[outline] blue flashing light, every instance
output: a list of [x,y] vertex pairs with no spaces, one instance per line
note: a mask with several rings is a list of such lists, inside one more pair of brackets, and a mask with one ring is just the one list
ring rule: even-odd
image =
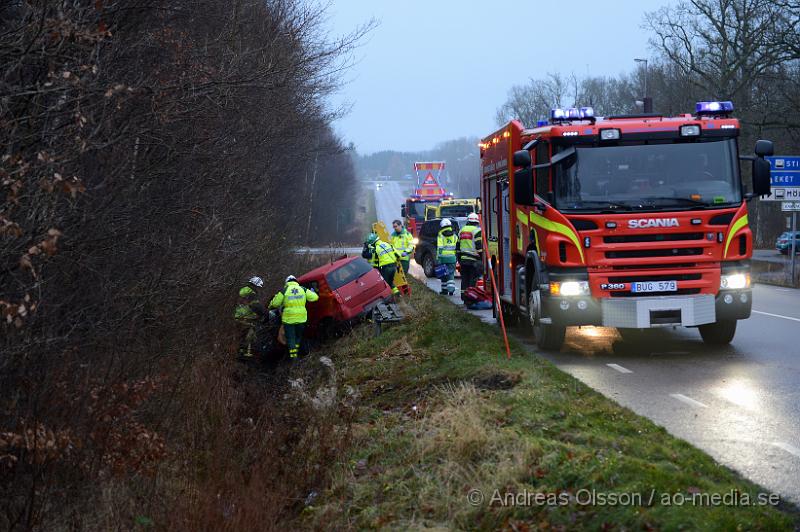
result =
[[593,118],[594,116],[594,111],[592,107],[581,107],[579,111],[581,119],[582,118]]
[[707,114],[724,114],[731,113],[734,109],[733,105],[731,101],[710,101],[706,102],[696,102],[696,115]]
[[552,121],[556,121],[563,120],[567,118],[565,110],[560,108],[554,108],[556,109],[551,109],[550,114],[550,120]]
[[566,116],[569,119],[579,119],[581,118],[579,109],[577,108],[569,108],[565,110]]
[[540,120],[538,121],[537,122],[536,127],[540,127],[548,125],[548,121],[546,120]]

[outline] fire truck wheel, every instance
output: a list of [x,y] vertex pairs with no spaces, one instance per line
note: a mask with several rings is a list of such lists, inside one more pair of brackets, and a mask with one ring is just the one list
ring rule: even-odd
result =
[[736,331],[737,320],[724,320],[717,322],[698,326],[699,331],[704,342],[711,345],[725,345],[730,343],[733,339]]
[[545,324],[540,321],[542,311],[541,296],[539,290],[530,291],[528,305],[529,320],[534,341],[540,348],[550,350],[560,350],[565,338],[566,327],[549,324]]
[[434,271],[436,265],[434,260],[432,254],[428,252],[429,253],[425,253],[422,259],[422,266],[425,274],[427,278],[432,278],[436,275]]

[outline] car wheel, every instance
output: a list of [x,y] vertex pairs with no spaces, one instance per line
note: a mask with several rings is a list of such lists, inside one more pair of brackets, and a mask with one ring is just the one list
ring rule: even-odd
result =
[[541,322],[542,312],[542,304],[540,290],[537,289],[530,292],[528,302],[528,311],[532,334],[534,342],[542,349],[551,350],[560,350],[565,338],[566,327],[547,324]]
[[724,320],[717,322],[698,326],[698,328],[704,343],[712,345],[725,345],[730,343],[733,339],[736,331],[737,320]]
[[428,252],[424,254],[422,261],[422,265],[424,273],[427,278],[435,278],[435,267],[436,265],[431,253]]

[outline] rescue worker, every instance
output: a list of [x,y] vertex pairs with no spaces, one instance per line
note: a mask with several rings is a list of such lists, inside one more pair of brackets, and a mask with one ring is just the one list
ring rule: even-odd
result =
[[440,294],[454,295],[455,289],[456,253],[457,241],[458,239],[452,228],[452,223],[450,219],[444,218],[440,223],[440,230],[437,237],[437,262],[446,266],[447,270],[445,274],[440,279],[441,283]]
[[253,276],[248,280],[248,284],[239,290],[239,299],[234,312],[234,318],[237,322],[241,331],[241,337],[239,350],[239,354],[244,357],[253,357],[253,346],[257,338],[257,326],[269,315],[263,304],[259,301],[258,294],[258,290],[263,287],[263,280],[257,276]]
[[379,270],[382,277],[391,288],[394,295],[399,293],[399,289],[394,286],[394,278],[396,271],[396,263],[398,256],[391,244],[382,241],[375,232],[369,234],[365,241],[362,256],[370,261],[371,265]]
[[468,215],[466,225],[459,231],[459,239],[457,245],[457,258],[460,265],[461,281],[461,297],[463,301],[465,292],[469,288],[475,286],[482,269],[482,255],[483,247],[479,216],[473,212]]
[[400,220],[394,220],[393,225],[394,231],[391,236],[392,245],[399,258],[404,273],[408,274],[410,263],[410,259],[414,251],[413,237],[410,232],[406,230]]
[[295,360],[298,356],[307,319],[306,302],[316,302],[320,297],[311,289],[307,289],[301,286],[293,275],[289,275],[286,279],[284,288],[275,295],[269,304],[269,308],[282,308],[282,321],[285,333],[290,359]]

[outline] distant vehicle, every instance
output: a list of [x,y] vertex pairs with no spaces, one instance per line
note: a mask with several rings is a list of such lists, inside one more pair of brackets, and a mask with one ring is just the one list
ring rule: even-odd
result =
[[298,282],[306,288],[313,288],[320,297],[319,301],[308,305],[308,318],[306,336],[316,336],[324,338],[333,336],[342,325],[357,321],[368,315],[376,305],[392,298],[392,290],[376,270],[362,257],[347,257],[317,268],[299,277]]
[[[414,259],[422,268],[427,278],[434,278],[434,270],[437,264],[437,239],[440,228],[441,219],[435,219],[426,221],[421,225],[417,243],[415,249]],[[456,235],[459,231],[459,222],[455,220],[451,220],[453,229]]]
[[405,227],[417,238],[419,227],[425,219],[425,210],[428,205],[437,205],[444,199],[451,199],[453,194],[447,192],[440,184],[438,179],[445,168],[445,162],[414,162],[414,169],[417,176],[417,187],[401,206],[401,216],[405,221]]
[[[792,232],[788,231],[781,234],[777,239],[775,244],[776,248],[781,254],[788,255],[791,249],[792,244],[791,241]],[[795,241],[795,254],[800,253],[800,231],[794,231]]]
[[383,184],[381,183],[377,183],[376,186],[376,190],[380,190],[382,188]]
[[427,205],[425,212],[425,219],[428,220],[436,218],[448,218],[452,220],[456,220],[461,224],[465,223],[468,215],[474,212],[480,213],[480,199],[445,199],[438,205]]

